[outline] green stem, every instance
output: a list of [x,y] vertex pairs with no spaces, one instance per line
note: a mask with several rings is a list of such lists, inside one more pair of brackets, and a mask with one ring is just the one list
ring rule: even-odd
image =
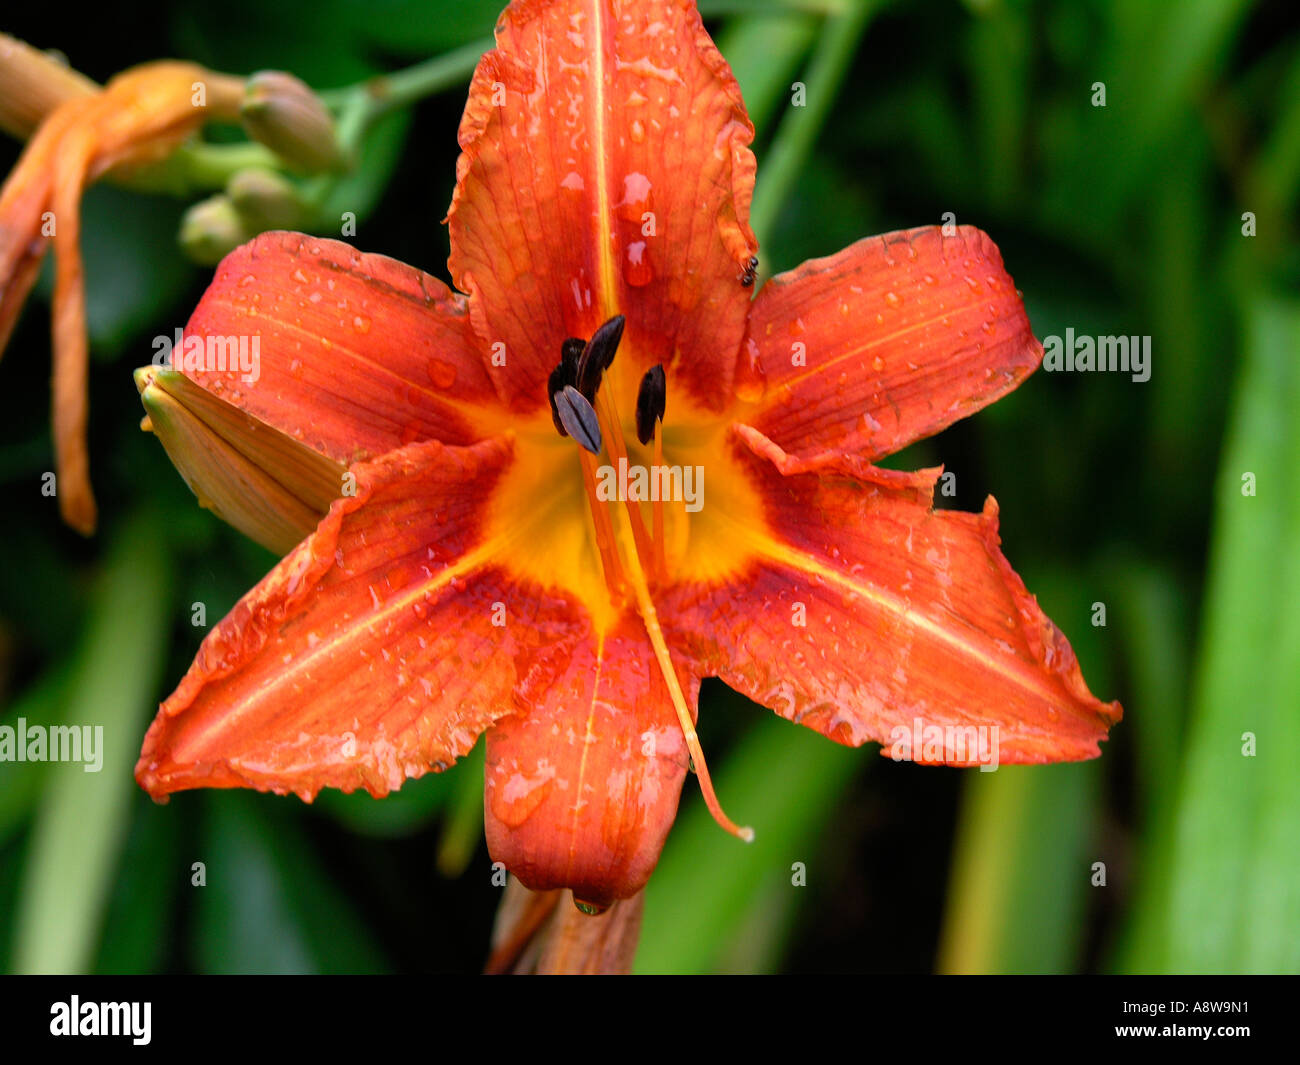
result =
[[751,215],[751,224],[759,238],[760,246],[768,241],[778,212],[786,201],[803,168],[854,54],[859,40],[876,6],[874,0],[858,0],[846,4],[843,13],[827,19],[806,78],[804,106],[791,108],[781,122],[759,175]]
[[248,142],[217,144],[194,140],[182,145],[165,159],[155,164],[111,177],[115,184],[138,191],[187,198],[197,193],[222,189],[234,174],[244,169],[257,168],[279,169],[281,164],[273,152],[259,144]]
[[358,98],[366,102],[365,116],[367,125],[393,110],[407,106],[424,98],[460,84],[471,75],[483,53],[494,46],[490,39],[482,39],[392,74],[378,76],[345,88],[319,94],[327,104],[346,114],[351,102]]
[[711,18],[734,15],[748,15],[753,16],[803,13],[837,17],[848,12],[855,6],[855,0],[698,0],[698,8],[702,17]]

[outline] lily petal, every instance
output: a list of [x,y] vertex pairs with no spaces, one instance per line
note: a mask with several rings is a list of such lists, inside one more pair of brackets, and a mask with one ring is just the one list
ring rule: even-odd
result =
[[762,397],[735,413],[738,420],[751,424],[790,453],[808,454],[827,448],[858,452],[873,460],[939,431],[1013,390],[1040,363],[1043,349],[1033,335],[1021,300],[993,241],[978,229],[963,225],[948,237],[937,227],[926,227],[865,239],[832,256],[808,262],[767,282],[754,303],[738,378],[742,392]]
[[[999,549],[997,506],[990,496],[981,515],[931,509],[938,469],[912,474],[874,469],[859,457],[825,453],[812,460],[793,458],[749,426],[736,433],[750,453],[750,472],[761,485],[770,533],[736,527],[734,543],[752,558],[745,576],[708,587],[675,589],[662,613],[672,627],[675,648],[699,675],[712,675],[778,713],[844,744],[887,743],[897,727],[910,730],[917,719],[929,726],[998,726],[1000,762],[1019,763],[1078,760],[1098,756],[1098,742],[1122,715],[1118,703],[1102,703],[1089,692],[1070,644],[1038,606]],[[974,764],[946,749],[933,757],[914,750],[912,760],[954,764]]]
[[323,786],[385,794],[409,777],[444,768],[471,748],[479,734],[509,707],[515,677],[510,630],[493,625],[493,604],[514,595],[490,564],[491,550],[481,542],[483,497],[512,458],[511,444],[496,438],[467,448],[418,443],[355,468],[357,494],[336,500],[315,533],[278,564],[209,635],[175,693],[164,703],[145,739],[135,778],[156,798],[185,788],[245,786],[311,798]]
[[[616,628],[599,639],[589,628],[568,647],[554,648],[547,664],[530,670],[528,683],[516,693],[521,712],[497,722],[487,735],[485,813],[489,852],[533,891],[569,886],[578,900],[602,906],[635,895],[650,877],[675,814],[689,760],[678,721],[638,618],[627,614]],[[685,689],[691,706],[696,705],[697,681]]]
[[751,294],[738,280],[757,247],[748,219],[756,163],[748,147],[754,133],[730,69],[709,38],[691,0],[653,0],[616,6],[605,0],[516,0],[497,22],[497,45],[478,65],[459,133],[458,183],[449,213],[452,278],[469,296],[474,327],[486,343],[504,345],[505,366],[493,375],[501,395],[519,410],[546,403],[545,382],[566,337],[589,337],[601,323],[620,313],[628,317],[625,338],[612,371],[622,410],[634,401],[636,385],[647,367],[662,362],[703,407],[719,411],[729,400],[734,354],[739,348]]
[[[467,319],[464,300],[432,276],[384,256],[359,252],[343,242],[272,230],[226,256],[186,327],[179,369],[216,396],[338,462],[351,463],[423,439],[463,445],[485,437],[485,408],[497,403]],[[256,357],[251,368],[206,358],[243,339],[256,340]]]

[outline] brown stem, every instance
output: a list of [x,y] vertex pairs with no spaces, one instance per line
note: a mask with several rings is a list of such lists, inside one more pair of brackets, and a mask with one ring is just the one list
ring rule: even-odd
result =
[[617,903],[598,916],[589,916],[576,909],[571,891],[532,892],[511,877],[498,911],[492,939],[492,951],[485,969],[488,974],[569,975],[624,975],[631,972],[638,942],[644,901],[643,893]]

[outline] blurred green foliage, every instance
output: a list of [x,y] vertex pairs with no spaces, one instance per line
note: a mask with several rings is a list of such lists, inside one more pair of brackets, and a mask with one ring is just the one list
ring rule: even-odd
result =
[[[692,786],[647,897],[642,971],[1300,971],[1300,242],[1300,23],[1289,5],[1248,0],[985,0],[704,2],[700,5],[744,88],[759,131],[755,217],[768,274],[874,233],[955,218],[991,232],[1023,292],[1037,333],[1152,335],[1153,376],[1039,374],[1002,403],[891,460],[900,468],[945,463],[968,510],[997,494],[1006,553],[1074,644],[1094,691],[1123,701],[1126,715],[1098,763],[982,773],[920,768],[837,748],[707,684],[699,725],[727,806],[760,833],[750,849],[717,832]],[[156,808],[129,779],[147,717],[185,669],[204,632],[189,623],[195,601],[219,618],[273,561],[197,507],[153,440],[142,434],[130,371],[188,315],[208,275],[180,258],[174,239],[182,202],[101,187],[87,196],[85,237],[92,346],[92,448],[105,528],[88,544],[63,529],[37,485],[52,462],[48,432],[48,318],[35,300],[0,366],[0,484],[5,502],[0,590],[0,720],[112,725],[102,774],[71,765],[0,764],[0,968],[23,971],[467,971],[481,966],[497,895],[481,833],[481,757],[410,784],[389,800],[327,794],[312,806],[264,795],[190,792]],[[167,54],[235,72],[288,68],[324,91],[487,39],[498,0],[288,0],[282,3],[143,2],[130,25],[83,26],[51,8],[6,12],[7,29],[97,77]],[[452,188],[463,83],[377,125],[363,143],[358,172],[327,203],[359,214],[358,243],[445,275],[444,213]],[[789,107],[792,82],[805,81],[810,107]]]

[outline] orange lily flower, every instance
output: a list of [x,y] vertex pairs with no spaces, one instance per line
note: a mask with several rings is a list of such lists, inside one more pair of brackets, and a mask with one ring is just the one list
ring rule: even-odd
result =
[[[485,813],[489,851],[533,890],[567,887],[591,910],[637,894],[654,868],[692,763],[716,819],[742,837],[714,797],[693,725],[700,680],[709,675],[842,744],[895,743],[898,730],[924,725],[905,755],[921,763],[976,764],[975,752],[927,738],[971,725],[997,728],[1000,762],[1035,763],[1092,758],[1121,709],[1090,694],[1071,648],[1000,553],[994,500],[979,515],[932,509],[938,469],[904,474],[873,463],[1008,393],[1038,366],[1042,353],[996,247],[980,230],[923,228],[867,239],[773,279],[753,297],[752,128],[733,77],[689,0],[516,0],[497,23],[497,47],[480,60],[459,133],[458,182],[449,215],[455,291],[417,270],[327,239],[267,233],[224,259],[185,336],[258,338],[261,372],[251,384],[238,370],[179,366],[188,378],[269,428],[346,469],[340,494],[316,528],[210,634],[147,734],[135,775],[156,799],[189,787],[250,787],[312,798],[322,786],[385,794],[413,776],[447,767],[486,735]],[[668,467],[657,501],[641,492]]]

